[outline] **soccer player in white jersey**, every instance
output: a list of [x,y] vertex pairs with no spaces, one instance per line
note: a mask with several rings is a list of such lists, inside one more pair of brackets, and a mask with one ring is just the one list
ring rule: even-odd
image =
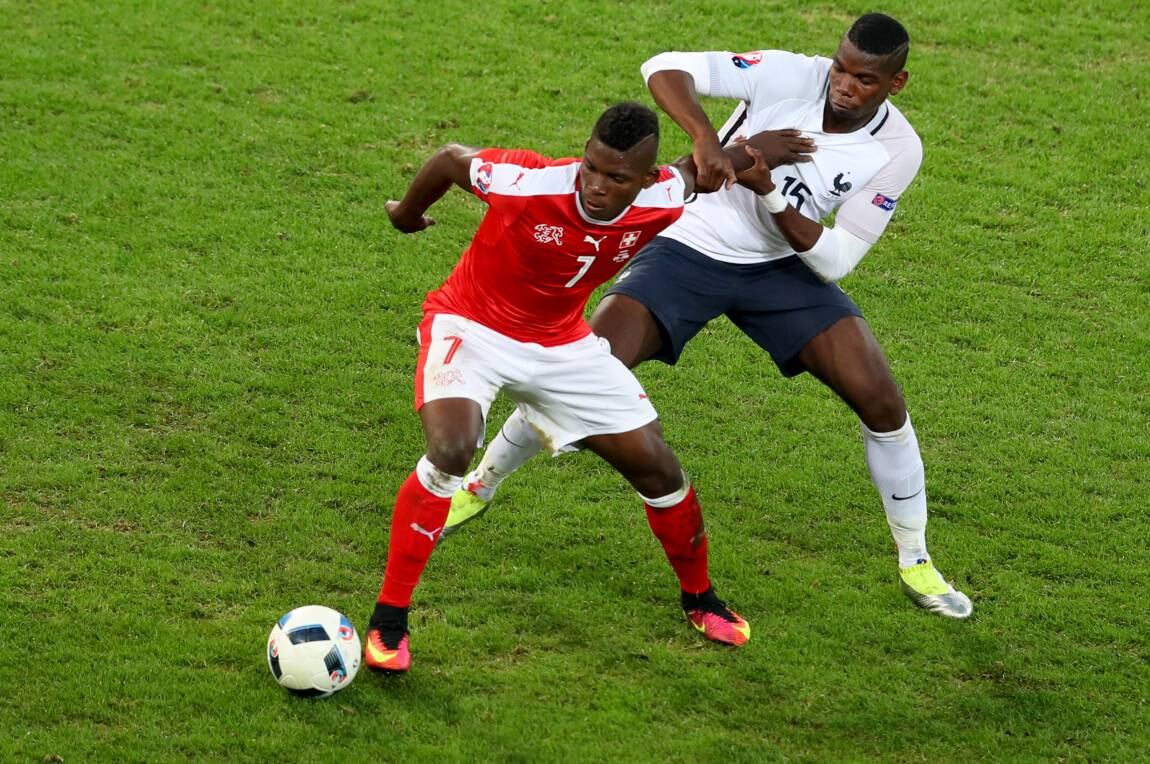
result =
[[[922,162],[921,142],[903,114],[887,99],[906,86],[909,37],[900,23],[884,14],[866,14],[852,24],[831,60],[770,49],[741,54],[722,52],[658,54],[641,68],[656,102],[691,136],[700,190],[719,190],[700,197],[621,274],[591,318],[592,329],[611,343],[613,353],[631,368],[650,357],[674,364],[686,343],[711,320],[723,314],[771,355],[786,377],[808,371],[838,394],[860,417],[867,464],[898,548],[900,587],[916,605],[943,616],[964,620],[974,611],[968,596],[955,590],[936,570],[926,546],[927,509],[923,461],[904,400],[882,350],[857,306],[835,283],[851,271],[880,236]],[[539,449],[520,416],[512,416],[456,497],[448,523],[449,531],[483,511],[500,481]],[[734,162],[723,148],[753,133],[771,128],[796,128],[817,144],[810,161],[769,169],[749,147],[749,161]],[[699,94],[737,99],[742,102],[719,132],[713,128],[698,101]],[[837,210],[833,228],[820,222]]]
[[[647,106],[625,102],[601,114],[581,158],[549,159],[525,150],[478,149],[457,145],[445,146],[421,168],[402,199],[386,204],[391,223],[403,233],[418,233],[435,222],[423,214],[455,184],[489,205],[475,236],[445,283],[427,296],[418,333],[420,345],[414,392],[428,448],[396,495],[384,577],[365,639],[365,665],[384,672],[406,672],[411,663],[407,617],[413,591],[443,531],[450,505],[477,448],[490,405],[501,390],[516,400],[524,420],[554,451],[578,441],[611,464],[641,494],[650,523],[680,581],[682,607],[690,623],[708,639],[735,646],[747,642],[750,626],[716,596],[707,571],[707,540],[697,496],[662,435],[655,411],[640,383],[592,332],[583,315],[588,297],[658,233],[680,217],[695,184],[691,156],[671,166],[657,166],[658,118]],[[786,132],[753,137],[772,163],[794,158],[795,135]],[[743,161],[741,148],[727,150]]]

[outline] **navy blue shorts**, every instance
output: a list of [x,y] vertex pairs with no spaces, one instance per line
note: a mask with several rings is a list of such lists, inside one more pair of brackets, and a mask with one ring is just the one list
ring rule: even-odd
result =
[[767,351],[784,376],[794,376],[804,371],[797,357],[810,340],[842,318],[862,315],[856,304],[834,283],[825,283],[797,256],[755,264],[732,264],[712,259],[679,242],[659,236],[644,248],[606,293],[630,296],[645,305],[660,323],[664,341],[655,358],[669,364],[676,363],[686,343],[713,319],[723,314],[763,349]]

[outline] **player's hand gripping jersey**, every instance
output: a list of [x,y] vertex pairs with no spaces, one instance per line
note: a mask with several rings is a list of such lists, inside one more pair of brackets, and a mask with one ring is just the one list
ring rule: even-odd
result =
[[552,160],[526,150],[484,149],[470,166],[471,191],[490,206],[469,246],[443,286],[426,297],[424,312],[462,315],[517,341],[552,346],[573,342],[591,333],[582,313],[593,290],[616,274],[642,247],[683,213],[685,184],[676,169],[661,167],[658,182],[642,191],[632,205],[612,221],[597,221],[587,215],[578,201],[579,158]]
[[[763,130],[794,128],[817,141],[811,162],[774,167],[771,178],[790,204],[806,217],[820,221],[838,209],[834,224],[870,244],[876,242],[889,221],[900,197],[914,178],[922,161],[921,141],[905,117],[888,101],[882,104],[870,123],[849,134],[825,133],[822,128],[831,59],[771,50],[742,54],[726,52],[661,54],[643,66],[644,77],[662,69],[681,69],[692,74],[698,94],[734,98],[743,101],[718,133],[724,145]],[[717,260],[736,263],[769,261],[796,254],[752,191],[739,185],[730,189],[700,196],[689,206],[681,220],[662,234],[684,243]]]

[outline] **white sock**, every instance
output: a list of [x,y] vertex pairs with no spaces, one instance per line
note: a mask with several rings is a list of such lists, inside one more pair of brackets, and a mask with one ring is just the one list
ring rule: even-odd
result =
[[862,424],[867,464],[874,484],[880,493],[888,522],[898,549],[900,567],[909,567],[929,559],[926,543],[927,507],[924,469],[918,442],[908,413],[906,421],[898,430],[886,433],[875,433]]
[[543,450],[543,442],[534,428],[528,423],[521,410],[516,409],[503,425],[486,450],[477,468],[464,479],[464,485],[485,501],[490,501],[500,483],[514,472],[536,454]]
[[640,499],[647,505],[655,509],[666,509],[680,504],[687,496],[691,488],[691,484],[686,473],[682,473],[682,486],[672,493],[665,496],[654,498],[647,497],[639,494]]
[[452,475],[439,469],[429,460],[425,454],[420,459],[416,467],[416,475],[422,486],[430,493],[441,498],[449,498],[462,486],[463,477]]

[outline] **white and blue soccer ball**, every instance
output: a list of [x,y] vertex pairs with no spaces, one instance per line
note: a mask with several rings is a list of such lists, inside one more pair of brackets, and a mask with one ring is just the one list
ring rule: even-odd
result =
[[348,686],[357,674],[361,658],[361,643],[355,628],[347,617],[335,610],[324,606],[311,605],[293,609],[283,616],[272,629],[267,642],[267,657],[269,668],[278,683],[294,694],[306,697],[326,697]]

